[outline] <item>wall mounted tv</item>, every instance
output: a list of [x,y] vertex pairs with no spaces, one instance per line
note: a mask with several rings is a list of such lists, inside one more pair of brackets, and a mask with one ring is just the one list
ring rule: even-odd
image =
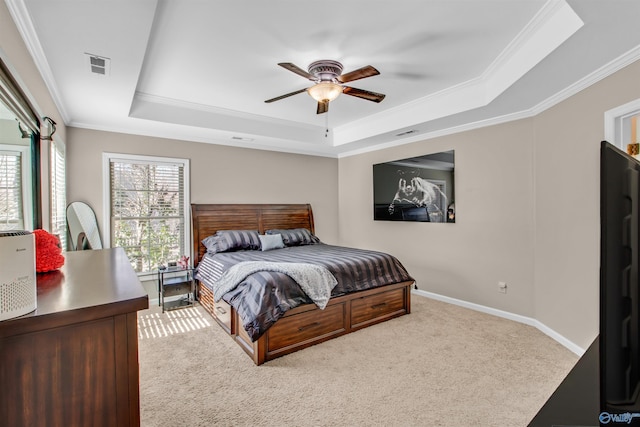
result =
[[454,160],[454,150],[430,154],[373,165],[374,215],[374,220],[406,221],[454,223],[456,218],[455,203]]
[[603,140],[601,147],[601,165],[600,212],[601,216],[600,305],[600,334],[599,338],[600,352],[600,420],[602,426],[612,420],[624,420],[624,425],[640,425],[640,286],[639,279],[640,255],[640,162]]

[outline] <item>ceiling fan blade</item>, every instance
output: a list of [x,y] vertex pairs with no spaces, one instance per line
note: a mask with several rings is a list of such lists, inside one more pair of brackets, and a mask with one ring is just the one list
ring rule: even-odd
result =
[[316,78],[312,75],[292,63],[278,63],[278,65],[286,69],[299,75],[312,81],[316,81]]
[[364,99],[378,103],[382,101],[386,95],[378,93],[346,86],[344,86],[343,93],[349,95]]
[[329,101],[327,100],[325,101],[319,101],[317,105],[317,114],[322,114],[328,112],[329,106]]
[[350,72],[337,77],[337,80],[343,83],[345,83],[356,80],[372,76],[378,75],[380,74],[378,70],[372,66],[369,65]]
[[309,88],[305,88],[300,90],[285,94],[271,99],[265,100],[265,103],[269,103],[273,102],[292,96],[306,91]]

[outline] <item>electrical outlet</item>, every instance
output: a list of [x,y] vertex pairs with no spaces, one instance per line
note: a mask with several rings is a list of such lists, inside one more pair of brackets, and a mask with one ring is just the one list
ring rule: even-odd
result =
[[507,286],[506,282],[498,282],[498,292],[506,294],[507,292]]

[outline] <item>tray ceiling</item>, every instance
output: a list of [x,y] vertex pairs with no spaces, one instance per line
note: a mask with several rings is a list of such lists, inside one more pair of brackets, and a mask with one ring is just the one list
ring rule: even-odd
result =
[[[72,126],[203,142],[336,157],[414,141],[436,135],[531,115],[634,60],[640,55],[640,31],[636,30],[640,13],[640,2],[633,0],[532,0],[324,1],[321,8],[316,2],[280,0],[261,1],[128,0],[96,1],[76,0],[6,0],[10,10],[68,126]],[[276,65],[280,62],[291,62],[304,69],[318,59],[340,60],[347,72],[369,64],[379,69],[380,75],[349,83],[353,87],[387,94],[380,104],[344,95],[331,102],[328,114],[316,115],[316,103],[305,92],[267,105],[266,99],[311,86],[311,82]],[[106,59],[106,73],[92,74],[89,54]]]

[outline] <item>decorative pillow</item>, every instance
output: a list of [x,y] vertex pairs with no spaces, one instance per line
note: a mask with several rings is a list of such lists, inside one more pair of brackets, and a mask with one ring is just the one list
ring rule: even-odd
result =
[[259,250],[261,247],[258,230],[218,230],[215,235],[209,236],[202,241],[203,245],[207,248],[207,252],[214,254],[216,253],[240,250]]
[[270,235],[258,235],[261,243],[261,250],[266,251],[275,249],[284,248],[285,246],[281,234],[274,234]]
[[312,234],[308,229],[304,228],[298,228],[294,229],[277,229],[267,230],[265,234],[270,235],[277,234],[281,234],[283,242],[287,246],[294,246],[309,245],[321,243],[319,238]]

